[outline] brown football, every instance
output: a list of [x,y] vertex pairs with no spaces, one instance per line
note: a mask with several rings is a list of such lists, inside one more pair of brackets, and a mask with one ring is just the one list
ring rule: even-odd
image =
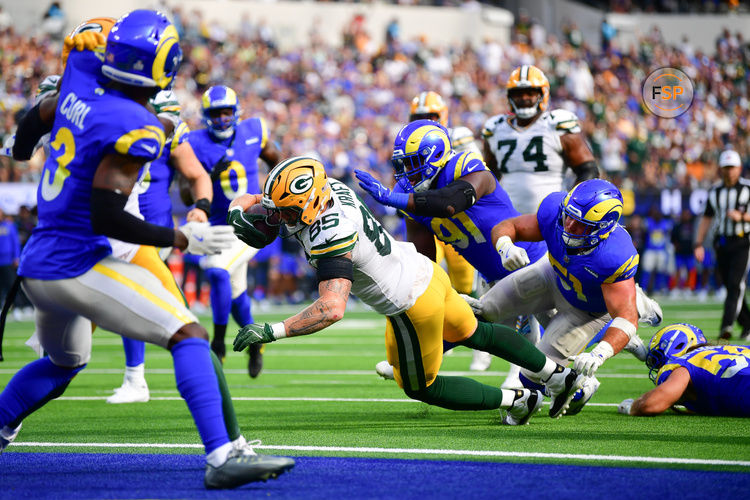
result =
[[[253,222],[253,226],[264,234],[267,238],[266,245],[271,243],[279,234],[279,226],[270,225],[261,219]],[[259,204],[254,204],[244,212],[251,214],[269,215],[269,211]]]

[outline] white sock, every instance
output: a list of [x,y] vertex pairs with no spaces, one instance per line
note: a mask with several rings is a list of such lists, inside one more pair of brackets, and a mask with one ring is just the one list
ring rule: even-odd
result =
[[517,391],[510,389],[501,389],[502,393],[502,398],[500,408],[508,408],[512,407],[517,395]]
[[140,380],[145,378],[145,363],[140,364],[132,367],[126,365],[125,377],[133,380]]
[[224,464],[227,460],[229,454],[232,450],[232,446],[231,442],[228,442],[215,449],[207,455],[206,459],[207,463],[214,467],[219,467]]
[[544,367],[538,372],[535,375],[542,380],[546,380],[553,374],[557,367],[557,363],[551,359],[547,357]]

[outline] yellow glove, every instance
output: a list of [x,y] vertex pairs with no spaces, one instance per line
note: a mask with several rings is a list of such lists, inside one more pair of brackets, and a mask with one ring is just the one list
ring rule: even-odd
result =
[[66,64],[69,53],[73,50],[80,51],[87,50],[92,51],[96,49],[97,47],[106,45],[106,38],[102,33],[95,31],[85,31],[75,35],[66,37],[64,41],[62,54],[63,64],[64,66]]

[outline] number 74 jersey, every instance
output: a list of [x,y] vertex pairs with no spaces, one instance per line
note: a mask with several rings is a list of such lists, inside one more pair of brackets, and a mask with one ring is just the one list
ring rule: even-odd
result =
[[500,183],[508,194],[516,209],[523,213],[534,213],[546,195],[563,190],[564,171],[565,167],[560,136],[569,133],[577,133],[581,131],[576,115],[566,110],[558,109],[550,112],[544,112],[529,127],[522,128],[513,124],[509,115],[498,115],[491,118],[485,123],[482,133],[496,159],[498,169],[502,175]]
[[309,263],[315,268],[321,259],[338,257],[352,252],[354,280],[352,284],[352,293],[380,314],[392,316],[399,314],[411,307],[426,289],[432,277],[433,268],[430,260],[417,252],[413,244],[395,240],[380,224],[351,189],[339,181],[329,178],[332,194],[333,205],[320,212],[312,224],[305,227],[295,235],[302,245]]

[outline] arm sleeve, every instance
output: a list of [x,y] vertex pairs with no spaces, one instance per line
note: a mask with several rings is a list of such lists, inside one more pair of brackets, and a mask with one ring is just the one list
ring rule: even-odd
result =
[[52,130],[52,125],[47,125],[42,121],[40,113],[39,104],[37,104],[28,111],[21,120],[17,128],[15,142],[12,149],[13,159],[20,161],[25,161],[30,159],[34,151],[35,146],[41,138]]
[[476,203],[476,192],[473,186],[469,182],[459,179],[442,188],[414,194],[414,201],[415,205],[414,214],[421,216],[444,217],[450,217],[456,214],[464,211],[472,206]]
[[105,189],[93,188],[91,195],[91,221],[94,232],[126,242],[144,245],[152,245],[156,247],[168,247],[173,245],[175,233],[174,229],[160,226],[146,222],[125,211],[125,205],[128,198],[124,195]]

